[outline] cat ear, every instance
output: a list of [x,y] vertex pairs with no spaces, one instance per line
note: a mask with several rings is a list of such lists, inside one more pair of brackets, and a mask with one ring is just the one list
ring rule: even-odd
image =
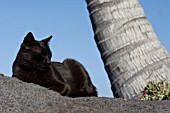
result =
[[48,43],[51,39],[53,36],[52,35],[47,38],[41,41],[45,42],[43,43]]
[[24,39],[23,43],[26,44],[28,44],[35,41],[33,34],[30,32],[29,32]]

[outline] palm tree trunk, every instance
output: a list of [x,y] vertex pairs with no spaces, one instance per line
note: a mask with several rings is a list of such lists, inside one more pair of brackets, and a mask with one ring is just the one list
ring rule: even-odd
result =
[[112,86],[111,88],[115,97],[120,97],[130,99],[136,96],[139,97],[149,81],[166,81],[170,82],[170,58],[168,53],[164,47],[160,43],[152,27],[148,21],[141,6],[137,0],[86,0],[94,32],[94,36],[97,46],[99,50],[107,72]]

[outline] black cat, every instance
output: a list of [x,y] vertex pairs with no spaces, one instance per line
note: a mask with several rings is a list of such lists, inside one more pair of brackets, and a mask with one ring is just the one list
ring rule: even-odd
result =
[[62,62],[64,63],[55,62],[51,62],[51,60],[52,54],[48,45],[48,43],[52,37],[52,36],[40,41],[35,40],[33,35],[30,31],[26,36],[22,44],[15,60],[13,64],[13,74],[12,76],[29,83],[34,83],[53,90],[59,92],[62,96],[76,97],[97,96],[97,92],[95,87],[92,83],[88,74],[84,67],[78,62],[72,59],[67,59]]

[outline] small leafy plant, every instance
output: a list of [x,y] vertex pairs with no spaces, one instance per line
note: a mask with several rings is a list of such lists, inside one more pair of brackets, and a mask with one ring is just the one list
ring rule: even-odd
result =
[[146,87],[143,93],[143,96],[140,97],[140,100],[149,100],[153,101],[158,100],[170,100],[170,84],[169,84],[166,82],[162,81],[157,83],[150,81]]

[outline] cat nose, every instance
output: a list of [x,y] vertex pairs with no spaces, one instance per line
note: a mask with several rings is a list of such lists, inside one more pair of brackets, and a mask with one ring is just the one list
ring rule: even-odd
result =
[[51,62],[50,60],[46,60],[45,62],[48,66],[49,64],[50,66]]
[[49,61],[47,61],[46,64],[50,65],[52,63]]
[[51,60],[46,57],[45,56],[44,62],[48,65],[52,64],[51,63]]

